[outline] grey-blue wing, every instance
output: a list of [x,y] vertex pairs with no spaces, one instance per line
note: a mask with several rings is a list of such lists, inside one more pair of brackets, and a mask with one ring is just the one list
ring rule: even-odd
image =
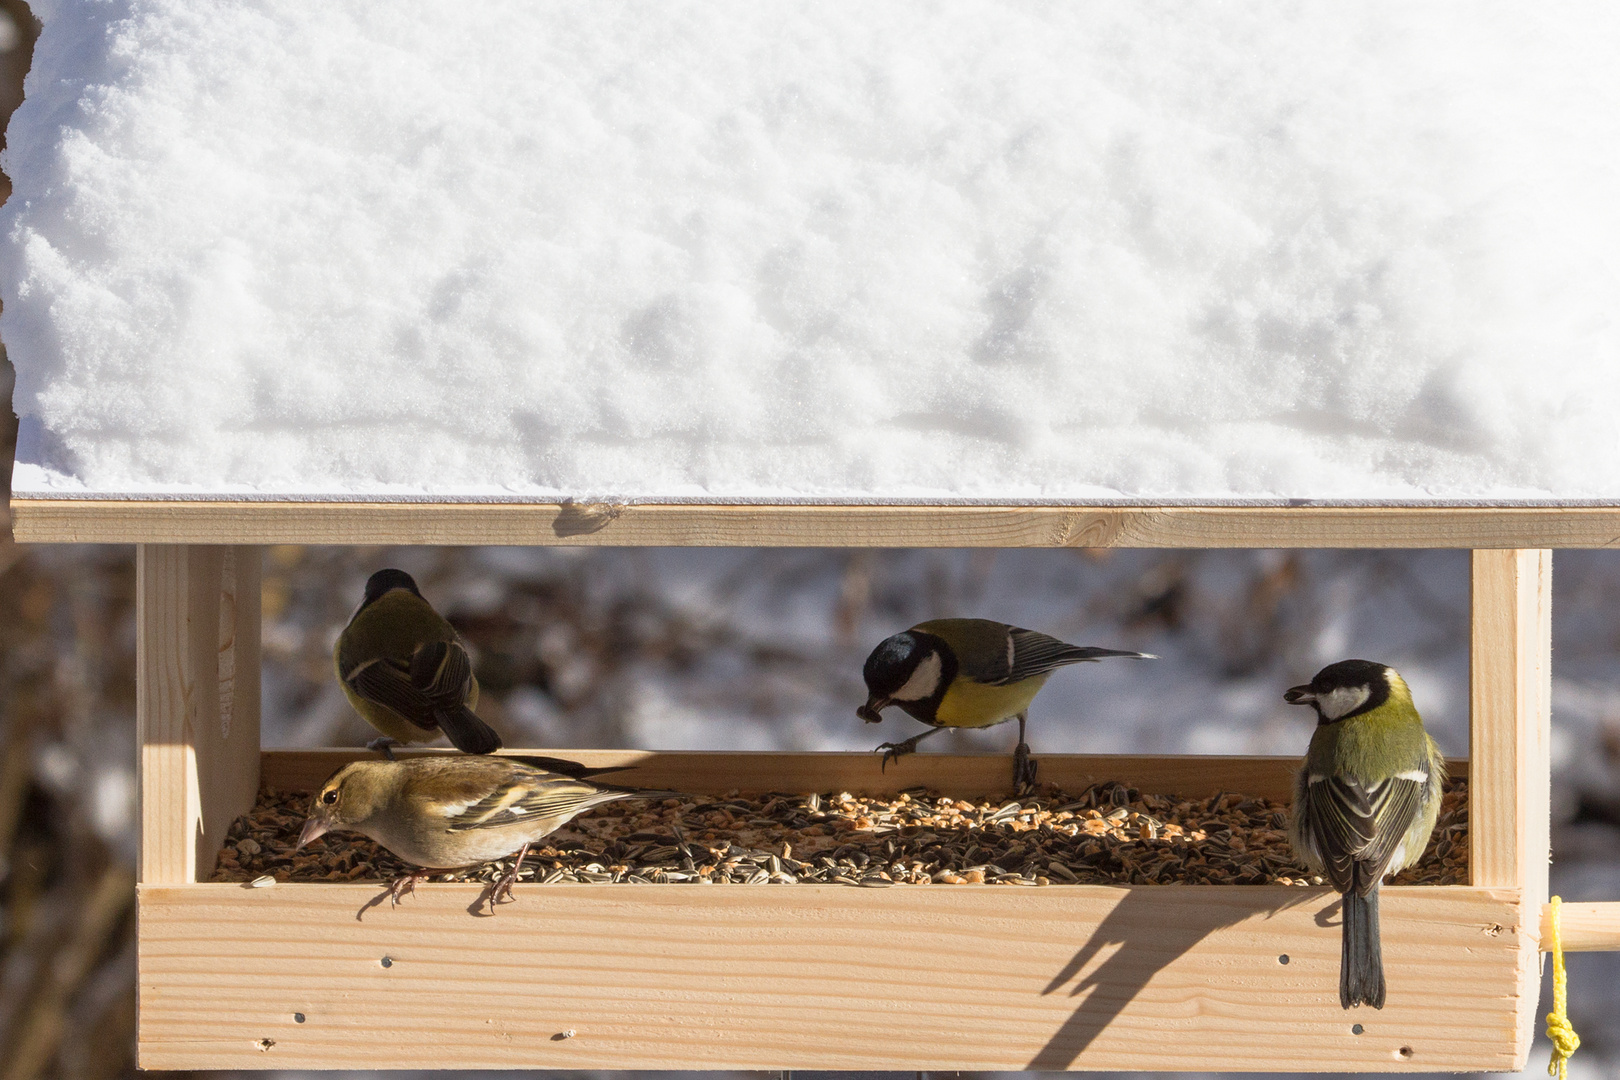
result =
[[344,681],[359,697],[387,709],[404,720],[426,731],[436,730],[438,725],[434,715],[433,701],[413,684],[409,667],[404,661],[390,658],[382,658],[359,665],[346,676]]
[[1050,673],[1058,668],[1080,662],[1094,661],[1106,657],[1123,657],[1144,658],[1139,652],[1073,645],[1039,632],[1020,628],[1012,628],[1010,632],[1010,654],[1004,671],[994,678],[983,680],[1001,685],[1016,683]]

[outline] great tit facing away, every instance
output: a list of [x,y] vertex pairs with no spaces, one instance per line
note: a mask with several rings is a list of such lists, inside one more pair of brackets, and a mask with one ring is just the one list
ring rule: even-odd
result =
[[399,569],[382,569],[368,579],[363,600],[334,646],[334,666],[349,703],[385,737],[368,745],[386,750],[390,744],[432,740],[442,731],[457,748],[471,754],[489,754],[502,746],[500,737],[472,711],[478,701],[478,686],[468,653],[452,626],[422,597],[412,576]]
[[[341,767],[321,786],[299,838],[299,849],[330,830],[351,830],[367,836],[413,866],[428,869],[451,869],[492,861],[517,852],[517,863],[489,894],[491,909],[512,887],[529,846],[594,806],[624,799],[667,797],[678,793],[616,787],[591,781],[590,775],[618,768],[594,769],[562,759],[434,754],[402,760],[360,760]],[[423,875],[417,872],[395,881],[390,891],[396,901]]]
[[1155,658],[1145,653],[1071,645],[1041,633],[988,620],[959,618],[925,621],[880,643],[867,659],[863,672],[870,698],[856,713],[868,723],[881,722],[881,710],[893,704],[932,728],[903,742],[882,744],[883,764],[915,751],[918,742],[944,727],[982,728],[1015,718],[1019,721],[1019,741],[1014,754],[1014,786],[1034,783],[1036,769],[1024,737],[1028,706],[1054,670],[1066,665],[1108,657]]
[[1406,683],[1393,668],[1364,660],[1345,660],[1322,669],[1310,683],[1287,690],[1288,703],[1311,705],[1319,719],[1303,766],[1297,776],[1289,835],[1296,853],[1343,896],[1340,999],[1345,1010],[1365,1003],[1381,1010],[1386,997],[1379,928],[1378,891],[1383,878],[1419,861],[1438,819],[1446,761],[1424,729]]

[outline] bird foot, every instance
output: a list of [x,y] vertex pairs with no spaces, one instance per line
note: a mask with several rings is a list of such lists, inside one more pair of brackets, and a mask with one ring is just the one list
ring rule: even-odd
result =
[[1030,755],[1030,749],[1027,743],[1020,742],[1015,749],[1013,757],[1013,783],[1016,793],[1023,794],[1033,789],[1036,782],[1037,762]]
[[427,874],[419,872],[413,872],[394,879],[389,888],[388,893],[391,903],[391,907],[397,907],[406,895],[414,894],[414,889],[417,882],[426,878]]
[[507,902],[514,901],[513,887],[518,879],[522,864],[529,846],[525,844],[520,850],[512,868],[496,882],[490,892],[488,901],[490,913],[494,914],[496,905],[503,901],[503,896]]
[[387,736],[382,736],[367,742],[366,749],[370,751],[382,753],[387,760],[392,761],[396,760],[392,751],[393,746],[400,745],[397,740]]
[[923,734],[897,743],[893,742],[888,742],[881,744],[875,750],[883,752],[882,765],[881,771],[886,771],[886,767],[889,762],[916,751],[918,742],[932,732],[924,732]]

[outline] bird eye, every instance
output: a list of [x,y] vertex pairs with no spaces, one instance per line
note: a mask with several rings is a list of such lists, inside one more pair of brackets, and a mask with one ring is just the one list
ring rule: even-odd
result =
[[338,792],[334,789],[322,792],[321,800],[323,804],[330,805],[335,804],[338,798]]

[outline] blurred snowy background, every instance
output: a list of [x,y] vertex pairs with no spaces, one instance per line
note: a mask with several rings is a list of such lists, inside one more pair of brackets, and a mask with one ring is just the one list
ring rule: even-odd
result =
[[[372,569],[401,565],[478,649],[485,712],[512,744],[564,747],[859,749],[919,730],[899,715],[878,729],[856,720],[860,662],[877,639],[930,615],[975,614],[1021,623],[1085,643],[1144,649],[1164,657],[1154,664],[1099,664],[1059,675],[1041,697],[1030,728],[1035,751],[1301,753],[1310,718],[1281,704],[1280,692],[1329,661],[1358,654],[1392,663],[1408,676],[1431,727],[1449,754],[1466,753],[1468,562],[1465,553],[676,550],[283,548],[265,553],[265,744],[358,744],[372,734],[346,707],[330,676],[330,646]],[[0,1080],[133,1075],[134,552],[128,547],[18,547],[0,535]],[[1555,568],[1555,891],[1570,899],[1620,899],[1620,553],[1561,552]],[[1620,1077],[1620,954],[1572,956],[1571,1012],[1585,1042],[1571,1069],[1575,1078]],[[24,6],[0,0],[0,115],[16,105],[33,30]],[[938,736],[927,750],[1010,749],[1011,729]],[[0,459],[10,465],[13,417],[0,409]],[[1546,1045],[1538,1043],[1529,1072],[1542,1071]]]

